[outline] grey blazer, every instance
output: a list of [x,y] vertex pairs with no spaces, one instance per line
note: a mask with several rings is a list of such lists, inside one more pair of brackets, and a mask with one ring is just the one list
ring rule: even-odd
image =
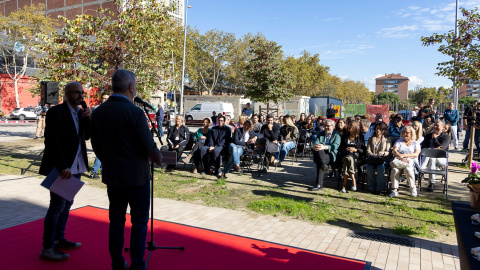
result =
[[372,155],[374,155],[381,156],[385,158],[388,157],[389,153],[390,153],[391,145],[390,140],[384,136],[382,138],[380,142],[380,144],[376,152],[375,149],[376,138],[372,136],[372,137],[369,138],[367,146],[367,158]]

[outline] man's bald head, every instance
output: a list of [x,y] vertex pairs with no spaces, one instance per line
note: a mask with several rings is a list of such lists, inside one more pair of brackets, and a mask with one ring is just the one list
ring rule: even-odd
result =
[[135,81],[136,77],[134,73],[128,70],[122,69],[116,71],[115,72],[112,77],[112,89],[114,93],[123,94],[125,94],[129,88],[131,84],[135,85]]
[[82,85],[80,83],[76,82],[71,82],[67,84],[64,89],[65,93],[69,93],[73,91],[77,91],[79,89],[83,89]]

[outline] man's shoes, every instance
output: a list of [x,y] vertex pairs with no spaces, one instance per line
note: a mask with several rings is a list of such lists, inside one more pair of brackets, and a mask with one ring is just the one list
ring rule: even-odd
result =
[[70,250],[77,249],[81,247],[81,243],[77,242],[72,242],[65,239],[62,239],[55,243],[55,245],[56,249],[61,250]]
[[190,162],[190,161],[193,156],[194,155],[189,154],[191,155],[186,155],[188,156],[184,158],[183,161],[185,164],[191,163]]
[[428,193],[429,192],[433,192],[435,190],[435,186],[434,183],[430,183],[428,187],[427,188]]
[[309,188],[310,191],[319,191],[323,190],[323,186],[319,185],[314,187]]
[[91,172],[90,178],[95,179],[99,179],[100,178],[97,172],[93,172],[92,174]]
[[34,139],[36,140],[40,138],[40,137],[35,136]]
[[235,165],[235,170],[238,172],[242,171],[241,170],[240,165]]
[[197,172],[198,174],[198,169],[195,167],[192,173],[196,174]]
[[44,260],[55,261],[64,261],[69,259],[69,254],[67,254],[58,250],[57,248],[51,248],[47,249],[43,248],[40,255],[40,259]]
[[275,165],[277,165],[281,162],[277,159],[275,159],[273,163]]

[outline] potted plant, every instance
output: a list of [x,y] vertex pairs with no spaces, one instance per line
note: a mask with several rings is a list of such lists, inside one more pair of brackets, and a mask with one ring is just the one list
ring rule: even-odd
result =
[[471,165],[471,171],[465,179],[460,182],[465,183],[466,183],[468,188],[470,189],[470,199],[471,207],[475,209],[480,209],[480,162],[478,165],[474,160]]

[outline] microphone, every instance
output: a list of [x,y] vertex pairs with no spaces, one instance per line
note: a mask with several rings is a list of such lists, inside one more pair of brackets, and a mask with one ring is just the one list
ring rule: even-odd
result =
[[84,111],[87,107],[87,105],[85,101],[83,100],[81,103],[81,105]]
[[134,98],[134,101],[141,104],[145,107],[153,111],[154,109],[151,105],[144,101],[139,97],[138,96]]

